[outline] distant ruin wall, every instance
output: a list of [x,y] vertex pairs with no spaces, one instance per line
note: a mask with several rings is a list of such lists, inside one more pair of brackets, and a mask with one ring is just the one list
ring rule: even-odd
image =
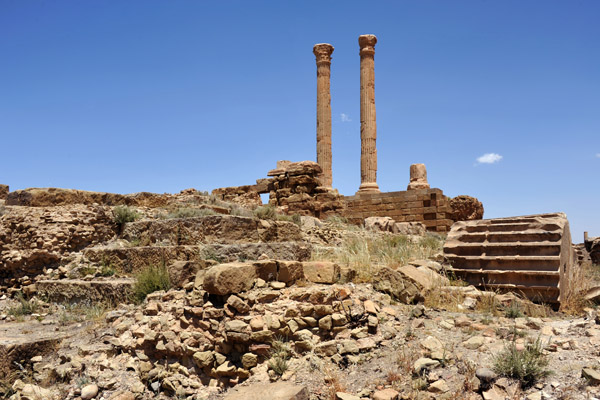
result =
[[8,185],[0,184],[0,200],[2,200],[6,199],[9,193],[9,187]]
[[344,197],[346,208],[344,215],[351,223],[361,224],[365,218],[375,216],[388,216],[399,222],[420,222],[424,224],[428,231],[439,232],[448,232],[453,222],[450,218],[449,200],[440,189],[418,189],[414,190],[382,193],[362,193]]

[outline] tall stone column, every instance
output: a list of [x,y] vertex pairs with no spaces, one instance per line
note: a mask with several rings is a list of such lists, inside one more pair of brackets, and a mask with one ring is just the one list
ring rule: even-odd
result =
[[360,107],[361,129],[361,183],[358,192],[380,192],[376,182],[377,168],[376,129],[376,121],[375,98],[374,85],[375,81],[374,72],[374,63],[375,45],[378,39],[373,35],[361,35],[359,38],[360,54],[361,58],[360,63]]
[[322,169],[322,185],[328,187],[332,187],[332,150],[331,127],[332,123],[331,114],[330,73],[331,55],[334,50],[332,45],[324,43],[314,45],[313,52],[316,56],[317,72],[317,162]]

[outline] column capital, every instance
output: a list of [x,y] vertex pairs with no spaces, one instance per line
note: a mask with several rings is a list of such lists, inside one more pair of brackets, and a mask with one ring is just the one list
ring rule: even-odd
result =
[[331,63],[331,55],[335,49],[331,44],[325,43],[314,44],[313,51],[315,55],[317,64],[322,63]]
[[377,43],[377,39],[375,35],[368,34],[366,35],[360,35],[358,41],[359,41],[360,53],[361,56],[366,55],[375,55],[375,44]]

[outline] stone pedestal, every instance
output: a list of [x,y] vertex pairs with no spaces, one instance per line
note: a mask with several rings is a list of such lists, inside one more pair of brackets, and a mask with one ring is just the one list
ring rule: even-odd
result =
[[410,167],[410,181],[407,190],[422,189],[426,189],[430,188],[427,179],[427,173],[425,164],[412,164]]
[[360,54],[361,58],[360,63],[360,92],[361,142],[361,184],[357,193],[368,192],[380,192],[376,182],[377,168],[376,133],[376,113],[375,109],[374,74],[374,63],[375,45],[378,39],[373,35],[361,35],[359,38]]
[[332,121],[331,116],[330,74],[331,55],[334,50],[332,45],[326,43],[316,44],[313,48],[313,53],[315,54],[317,67],[317,162],[321,167],[323,171],[322,178],[322,185],[326,187],[332,187],[332,151],[331,128]]

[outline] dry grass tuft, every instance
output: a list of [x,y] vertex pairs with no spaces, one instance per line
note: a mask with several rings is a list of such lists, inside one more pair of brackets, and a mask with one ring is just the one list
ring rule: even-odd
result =
[[325,375],[324,380],[326,384],[327,395],[327,399],[332,400],[337,400],[338,397],[336,395],[337,392],[345,392],[346,388],[340,381],[339,374],[335,371],[330,368],[325,368]]
[[451,291],[441,290],[438,288],[430,289],[425,296],[424,304],[427,308],[438,309],[455,312],[464,311],[458,306],[464,303],[466,297],[463,292],[457,291]]
[[574,268],[568,285],[566,298],[561,300],[560,311],[570,315],[580,315],[584,313],[584,309],[592,305],[589,300],[585,299],[585,295],[592,286],[593,279],[597,273],[596,268],[590,263],[586,263],[582,265],[576,264]]
[[332,261],[351,268],[356,271],[355,282],[372,282],[374,276],[380,268],[386,266],[394,268],[407,264],[410,260],[427,259],[442,250],[444,238],[440,235],[429,234],[414,241],[409,236],[388,234],[382,235],[373,235],[363,230],[360,235],[348,235],[343,242],[332,251],[327,253],[314,252],[313,259],[323,261]]

